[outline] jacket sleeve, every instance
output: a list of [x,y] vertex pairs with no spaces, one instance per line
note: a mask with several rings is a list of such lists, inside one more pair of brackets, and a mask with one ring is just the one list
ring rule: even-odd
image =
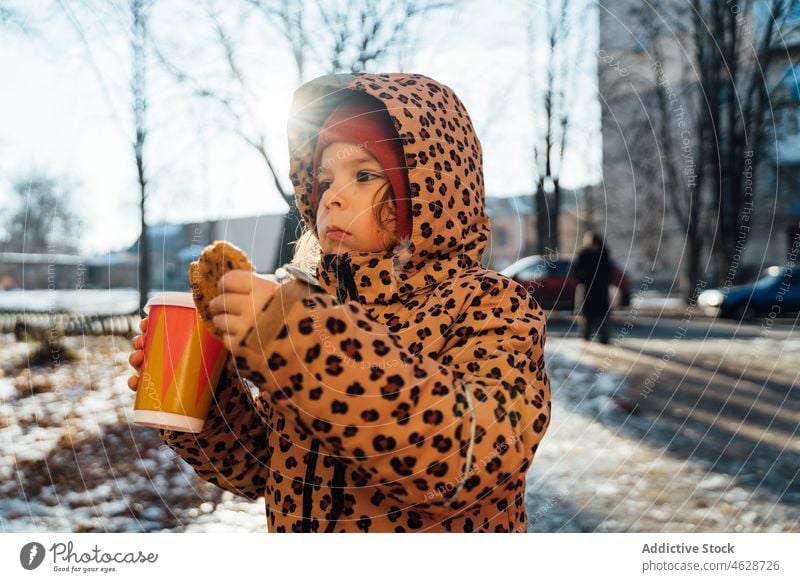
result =
[[507,485],[510,476],[526,471],[550,420],[550,389],[544,366],[545,321],[542,310],[523,287],[504,278],[494,279],[492,292],[482,290],[448,331],[421,328],[420,334],[447,333],[448,344],[436,358],[413,352],[385,325],[372,319],[359,302],[337,303],[329,294],[312,292],[302,297],[279,291],[243,341],[237,363],[245,368],[241,373],[259,386],[271,405],[282,408],[305,430],[315,437],[342,463],[360,465],[365,483],[384,485],[388,496],[400,502],[435,508],[449,506],[457,509]]
[[246,383],[232,371],[230,365],[224,369],[217,386],[208,417],[200,434],[160,429],[161,435],[166,444],[187,462],[201,478],[235,494],[244,496],[253,501],[264,494],[269,463],[268,438],[268,429]]

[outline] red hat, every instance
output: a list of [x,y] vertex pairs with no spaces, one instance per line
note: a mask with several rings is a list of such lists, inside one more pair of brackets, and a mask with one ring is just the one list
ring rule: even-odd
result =
[[411,237],[411,221],[409,184],[404,153],[400,139],[386,110],[378,104],[372,104],[351,100],[339,106],[333,110],[321,127],[314,153],[313,164],[312,208],[318,209],[318,185],[317,174],[323,150],[330,144],[339,141],[345,141],[361,144],[379,162],[386,174],[392,189],[397,212],[397,235],[399,239]]

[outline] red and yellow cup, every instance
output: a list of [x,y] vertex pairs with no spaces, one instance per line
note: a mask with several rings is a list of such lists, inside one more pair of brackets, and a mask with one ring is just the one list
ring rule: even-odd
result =
[[149,318],[144,345],[144,360],[140,370],[139,384],[134,405],[133,423],[142,425],[194,433],[202,431],[212,400],[212,396],[225,364],[228,353],[223,344],[208,331],[194,305],[191,293],[165,292],[150,299],[144,309]]

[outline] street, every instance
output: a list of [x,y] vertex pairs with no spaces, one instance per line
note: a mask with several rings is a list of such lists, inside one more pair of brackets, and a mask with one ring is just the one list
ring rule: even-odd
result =
[[630,314],[616,314],[611,325],[611,344],[588,343],[579,338],[577,328],[569,318],[551,318],[548,325],[547,362],[554,390],[553,424],[529,473],[528,508],[532,531],[797,531],[800,514],[800,434],[800,390],[797,385],[797,364],[800,341],[791,321],[780,321],[766,328],[759,322],[741,324],[675,317],[638,316],[631,325]]

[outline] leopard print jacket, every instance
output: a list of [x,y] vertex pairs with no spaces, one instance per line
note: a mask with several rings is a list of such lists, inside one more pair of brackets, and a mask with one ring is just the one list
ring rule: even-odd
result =
[[317,266],[316,286],[291,280],[265,305],[238,356],[220,380],[211,412],[201,434],[161,431],[165,442],[194,468],[199,477],[252,500],[264,497],[268,532],[523,532],[528,529],[524,503],[525,475],[550,422],[551,394],[544,361],[545,319],[542,309],[521,284],[480,266],[491,228],[485,209],[481,146],[464,106],[450,88],[420,74],[345,74],[324,76],[303,85],[295,93],[289,125],[290,170],[297,205],[309,227],[315,223],[311,204],[312,156],[317,131],[331,109],[352,91],[366,92],[384,103],[402,141],[408,166],[412,214],[412,236],[389,252],[324,255]]

